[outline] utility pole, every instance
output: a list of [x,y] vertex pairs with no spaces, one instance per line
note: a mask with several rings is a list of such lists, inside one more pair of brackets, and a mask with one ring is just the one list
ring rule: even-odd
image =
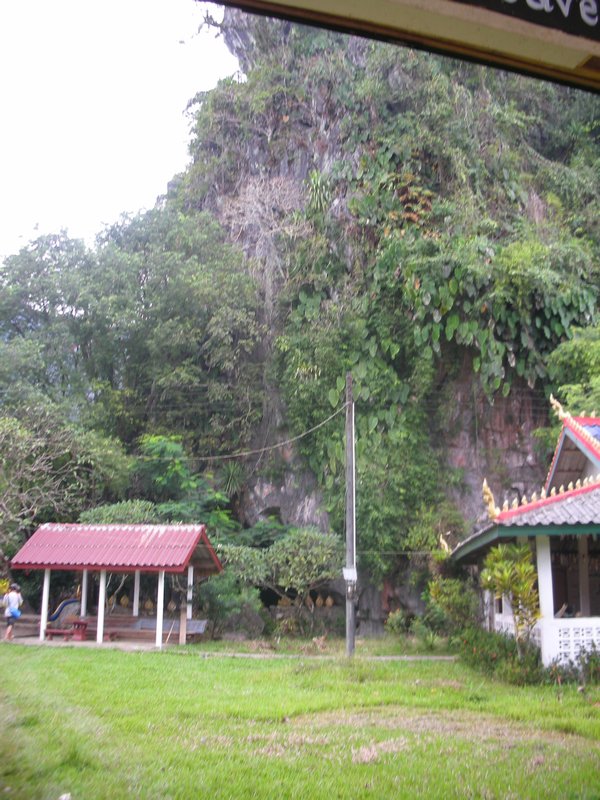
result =
[[357,580],[355,534],[355,458],[354,403],[353,398],[351,373],[347,373],[346,380],[346,537],[346,566],[343,571],[346,587],[346,653],[349,657],[353,655],[355,647],[355,601]]

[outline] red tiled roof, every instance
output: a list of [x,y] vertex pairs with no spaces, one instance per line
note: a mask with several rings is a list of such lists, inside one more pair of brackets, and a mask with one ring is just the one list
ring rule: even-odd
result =
[[600,524],[600,488],[599,483],[594,484],[582,487],[527,503],[516,508],[503,511],[492,521],[496,524],[504,526],[586,524]]
[[521,505],[516,508],[504,510],[496,517],[455,547],[451,554],[454,559],[460,561],[484,551],[494,543],[520,536],[535,536],[547,534],[551,531],[555,535],[583,535],[600,530],[600,483],[595,483]]
[[12,559],[11,566],[16,569],[61,569],[78,570],[82,569],[124,571],[134,570],[151,571],[183,572],[190,563],[198,566],[207,574],[220,572],[222,567],[208,539],[204,525],[96,525],[48,523],[40,527]]

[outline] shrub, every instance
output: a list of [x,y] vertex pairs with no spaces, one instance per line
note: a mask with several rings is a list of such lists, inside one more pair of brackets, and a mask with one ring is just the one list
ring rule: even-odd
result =
[[533,628],[539,616],[539,600],[536,586],[537,574],[533,564],[531,551],[528,544],[499,544],[491,549],[486,557],[480,579],[482,587],[493,591],[496,597],[505,596],[510,602],[516,634],[516,645],[519,657],[524,659],[530,644],[530,639]]
[[[212,577],[202,585],[200,596],[200,604],[201,610],[214,624],[214,631],[216,635],[220,634],[232,623],[237,623],[244,632],[247,626],[247,622],[251,619],[253,628],[261,609],[259,593],[257,589],[240,585],[233,574],[224,572]],[[264,619],[261,626],[264,627]]]
[[590,685],[600,685],[600,652],[593,643],[590,650],[582,650],[579,657],[579,663],[580,671],[583,683]]
[[385,628],[389,633],[401,635],[406,635],[409,631],[413,617],[410,613],[403,610],[404,609],[399,609],[390,613],[385,623]]
[[425,598],[427,609],[425,616],[428,626],[437,632],[452,635],[472,625],[477,621],[479,614],[479,604],[473,585],[465,580],[438,576],[429,582]]
[[584,685],[600,685],[600,652],[593,643],[590,649],[581,649],[579,656],[575,662],[571,660],[567,662],[554,661],[547,670],[549,681],[558,685],[566,683],[580,683]]
[[478,670],[489,676],[493,676],[510,683],[518,685],[523,685],[543,682],[544,672],[541,663],[539,651],[533,644],[523,648],[520,658],[515,639],[509,635],[495,632],[488,632],[479,628],[469,628],[462,633],[459,639],[460,654],[463,661]]
[[411,621],[410,631],[425,649],[433,651],[435,648],[439,638],[437,633],[430,627],[427,624],[423,618],[416,617]]

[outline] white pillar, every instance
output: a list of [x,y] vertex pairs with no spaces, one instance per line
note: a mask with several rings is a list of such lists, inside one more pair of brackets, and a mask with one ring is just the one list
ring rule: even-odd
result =
[[97,643],[103,643],[104,624],[106,597],[106,581],[107,575],[106,570],[101,570],[100,575],[99,595],[98,602],[97,631],[96,639]]
[[590,594],[589,571],[588,546],[588,537],[586,535],[577,537],[578,545],[578,565],[579,587],[580,611],[582,617],[590,617]]
[[188,566],[187,589],[187,619],[190,620],[192,619],[192,610],[193,588],[194,566]]
[[162,647],[163,637],[164,602],[165,571],[161,570],[158,575],[157,605],[156,624],[156,636],[155,641],[156,647]]
[[80,616],[85,617],[87,613],[87,606],[88,584],[88,570],[83,570],[82,574],[81,593],[81,597]]
[[139,615],[140,586],[140,570],[136,570],[134,574],[134,587],[133,604],[133,608],[132,613],[134,617],[138,617]]
[[45,630],[47,626],[48,618],[50,580],[51,570],[47,568],[44,571],[43,587],[40,626],[39,641],[45,641]]
[[543,664],[547,666],[558,656],[557,628],[554,618],[554,607],[550,540],[549,536],[537,536],[536,541],[536,553],[540,610],[541,648]]

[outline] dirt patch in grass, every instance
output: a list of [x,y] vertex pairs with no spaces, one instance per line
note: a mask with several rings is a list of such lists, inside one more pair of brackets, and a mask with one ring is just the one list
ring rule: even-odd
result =
[[553,744],[567,744],[577,741],[589,748],[594,748],[600,752],[600,743],[591,742],[587,739],[554,731],[547,731],[489,716],[460,711],[428,713],[421,713],[403,709],[392,709],[386,708],[362,710],[357,712],[328,712],[296,718],[293,723],[303,726],[308,725],[314,730],[336,728],[346,728],[351,730],[367,732],[371,729],[396,731],[424,736],[428,735],[439,736],[450,739],[458,738],[479,743],[490,741],[502,741],[508,743],[530,741]]
[[409,745],[407,738],[401,737],[401,738],[383,741],[374,743],[352,750],[352,762],[360,764],[372,763],[378,761],[383,754],[396,753],[406,749]]
[[431,749],[451,762],[462,757],[463,752],[477,751],[477,758],[497,760],[511,757],[510,753],[521,752],[517,757],[527,775],[541,770],[560,771],[565,758],[595,754],[600,758],[600,744],[579,736],[544,730],[490,716],[460,711],[420,712],[397,707],[386,707],[351,712],[337,711],[302,715],[271,723],[246,721],[235,723],[229,735],[195,731],[192,726],[183,732],[178,741],[184,749],[193,751],[204,748],[228,751],[234,746],[247,756],[296,762],[317,756],[324,761],[362,765],[377,763],[388,757],[417,750],[424,753]]

